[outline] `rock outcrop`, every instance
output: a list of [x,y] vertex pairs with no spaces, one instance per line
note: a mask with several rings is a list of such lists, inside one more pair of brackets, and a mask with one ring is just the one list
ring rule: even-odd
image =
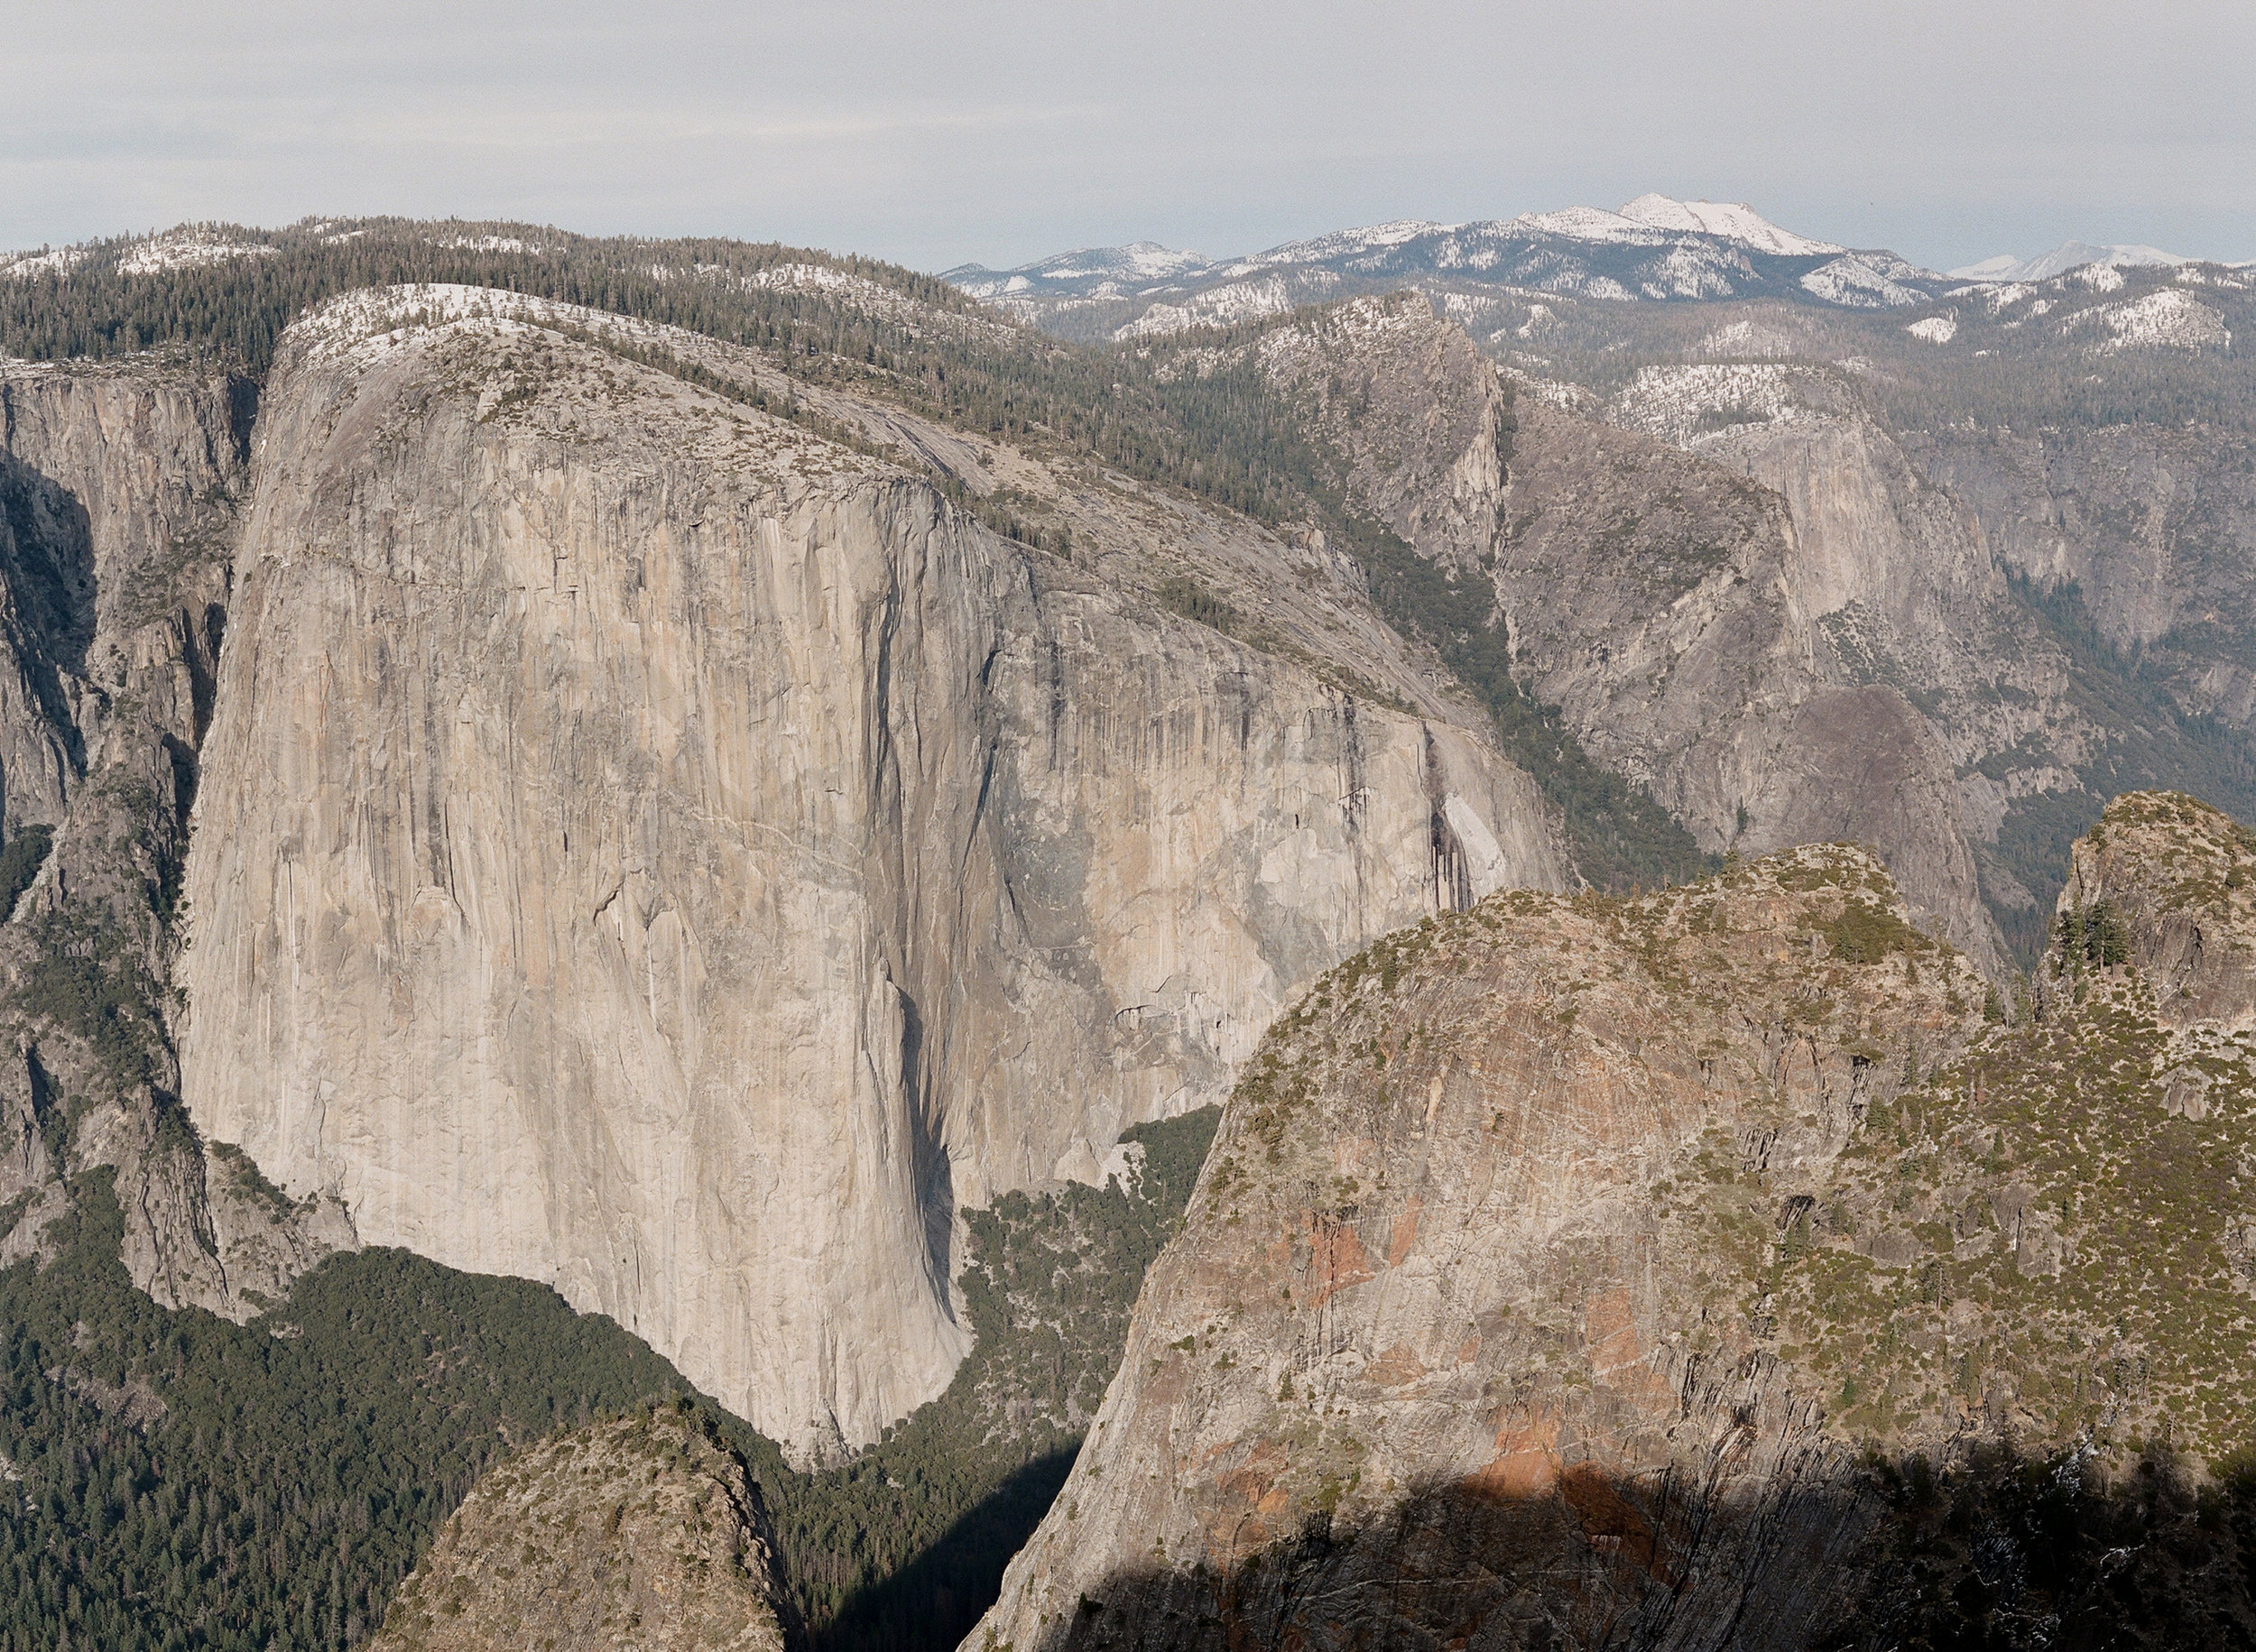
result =
[[[1122,1367],[1069,1480],[969,1647],[1440,1645],[1791,1647],[1945,1644],[1947,1631],[2033,1646],[2136,1620],[2159,1646],[2256,1619],[2217,1496],[2156,1489],[2250,1447],[2247,1383],[2256,1050],[2224,1001],[2196,987],[2197,1027],[2163,1018],[2168,933],[2111,952],[2079,912],[2048,964],[2047,1014],[2011,1024],[1965,959],[1920,937],[1877,863],[1862,851],[1804,847],[1641,901],[1503,894],[1383,942],[1327,975],[1279,1023],[1234,1092],[1185,1228],[1147,1280]],[[2111,808],[2097,854],[2122,891],[2135,863],[2201,898],[2205,934],[2256,939],[2232,879],[2256,870],[2247,835],[2189,799],[2131,798]]]
[[489,1470],[463,1501],[424,1560],[403,1583],[370,1646],[374,1652],[592,1652],[626,1645],[659,1652],[795,1652],[807,1639],[781,1574],[761,1495],[741,1459],[682,1414],[662,1410],[652,1415],[594,1424],[529,1449]]
[[[1840,1464],[1815,1405],[1758,1339],[1678,1181],[1803,1162],[1836,1149],[1862,1119],[1978,1026],[1979,977],[1912,930],[1877,863],[1857,852],[1813,848],[1645,903],[1502,896],[1377,946],[1326,977],[1281,1022],[1232,1100],[1184,1233],[1152,1271],[1115,1385],[1049,1521],[1006,1575],[991,1639],[1021,1647],[1225,1644],[1231,1630],[1340,1647],[1478,1632],[1484,1644],[1596,1644],[1606,1623],[1728,1621],[1741,1610],[1786,1624],[1820,1603],[1800,1599],[1806,1549],[1855,1538],[1829,1485]],[[1760,1516],[1780,1497],[1798,1518]]]
[[[2151,987],[2158,1018],[2175,1031],[2206,1029],[2233,1037],[2256,1032],[2256,833],[2188,797],[2158,794],[2118,799],[2094,831],[2076,844],[2055,927],[2067,949],[2082,951],[2085,963],[2134,964]],[[2059,992],[2062,974],[2039,975],[2038,985]]]
[[[754,353],[501,295],[457,290],[345,300],[294,333],[268,392],[190,867],[184,1094],[200,1129],[243,1147],[293,1198],[334,1191],[368,1241],[403,1244],[455,1267],[533,1276],[637,1331],[725,1404],[803,1453],[863,1442],[944,1386],[966,1343],[948,1301],[954,1211],[1012,1186],[1094,1172],[1123,1126],[1216,1100],[1277,1007],[1369,937],[1506,884],[1560,885],[1567,875],[1531,785],[1417,670],[1349,585],[1240,522],[831,392],[809,396],[823,434],[748,404],[775,370]],[[1009,487],[1074,552],[1046,554],[983,529],[943,497],[937,482]],[[1186,568],[1261,623],[1254,647],[1159,609],[1145,593]],[[689,383],[688,358],[735,396]]]

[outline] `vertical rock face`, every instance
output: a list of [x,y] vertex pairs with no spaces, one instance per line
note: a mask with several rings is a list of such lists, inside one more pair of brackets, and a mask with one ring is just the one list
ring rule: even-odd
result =
[[2001,560],[2040,586],[2074,581],[2099,635],[2118,649],[2139,654],[2145,673],[2163,682],[2182,708],[2245,726],[2256,714],[2256,679],[2242,642],[2256,617],[2256,444],[2247,434],[2196,423],[2140,423],[2074,429],[2009,430],[1946,426],[1915,438],[1912,449],[1932,475],[1968,503]]
[[948,1302],[952,1212],[1003,1188],[1091,1170],[1123,1125],[1215,1100],[1278,1004],[1367,937],[1503,884],[1562,880],[1532,787],[1464,727],[1382,709],[975,526],[903,471],[557,332],[489,318],[356,334],[305,327],[270,392],[190,867],[184,1094],[205,1131],[242,1144],[292,1195],[334,1188],[369,1241],[401,1243],[454,1266],[534,1276],[636,1330],[732,1408],[803,1451],[864,1440],[943,1386],[965,1344]]
[[370,1647],[380,1652],[592,1652],[624,1645],[662,1652],[790,1652],[806,1641],[780,1570],[765,1511],[741,1460],[680,1416],[664,1413],[589,1426],[537,1445],[495,1466],[469,1493],[424,1560],[403,1583]]
[[[232,501],[243,484],[249,388],[219,376],[145,365],[115,367],[9,363],[0,374],[0,632],[10,658],[0,674],[0,799],[10,831],[26,821],[59,825],[82,782],[168,735],[192,751],[209,709],[210,674],[226,595]],[[114,752],[104,749],[121,712],[125,726]]]
[[1917,434],[1892,430],[1859,374],[1835,365],[1729,361],[1646,365],[1603,402],[1604,424],[1519,395],[1463,332],[1411,293],[1352,301],[1281,324],[1257,346],[1272,379],[1302,400],[1352,501],[1445,568],[1493,579],[1520,675],[1598,761],[1642,786],[1709,850],[1752,854],[1839,835],[1879,849],[1921,922],[1998,974],[2009,933],[2026,956],[2042,949],[2042,905],[2074,832],[2117,791],[2168,780],[2232,802],[2246,798],[2237,730],[2187,723],[2193,716],[2243,726],[2256,700],[2242,641],[2256,611],[2256,472],[2246,436],[2205,427],[2121,426],[2014,434],[1959,422]]

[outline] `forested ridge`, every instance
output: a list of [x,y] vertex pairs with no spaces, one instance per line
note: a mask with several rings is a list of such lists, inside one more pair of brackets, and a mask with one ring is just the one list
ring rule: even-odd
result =
[[31,359],[104,358],[167,347],[205,355],[257,378],[267,371],[283,330],[309,309],[343,292],[403,283],[461,283],[515,291],[665,325],[773,353],[792,377],[883,392],[939,420],[1011,439],[1062,440],[1143,479],[1163,482],[1271,521],[1290,506],[1290,485],[1231,436],[1236,410],[1195,395],[1165,401],[1133,356],[1065,345],[989,313],[948,284],[891,263],[775,245],[707,239],[593,238],[518,224],[435,224],[374,218],[268,232],[210,226],[201,234],[254,252],[142,273],[131,267],[128,242],[106,243],[69,271],[0,281],[0,350]]
[[116,1257],[125,1228],[106,1170],[79,1177],[57,1260],[42,1269],[26,1260],[0,1274],[0,1325],[6,1353],[0,1438],[16,1507],[0,1512],[0,1646],[9,1652],[347,1647],[374,1631],[392,1590],[480,1472],[509,1444],[685,1387],[661,1359],[606,1318],[576,1315],[545,1286],[458,1275],[402,1252],[375,1251],[337,1259],[309,1277],[271,1320],[240,1327],[198,1310],[166,1311],[133,1286]]

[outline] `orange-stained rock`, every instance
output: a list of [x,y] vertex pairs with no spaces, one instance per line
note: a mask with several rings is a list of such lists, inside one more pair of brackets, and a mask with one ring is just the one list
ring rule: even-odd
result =
[[1805,1518],[1748,1517],[1781,1493],[1815,1516],[1843,1459],[1818,1398],[1749,1323],[1747,1300],[1693,1220],[1691,1177],[1789,1178],[1838,1149],[1863,1114],[1979,1033],[1982,980],[1966,962],[1910,928],[1883,870],[1863,851],[1814,846],[1642,901],[1507,894],[1404,933],[1327,976],[1273,1028],[1230,1103],[1181,1235],[1150,1274],[1122,1369],[1059,1506],[1012,1567],[981,1635],[1016,1647],[1266,1646],[1518,1645],[1503,1629],[1530,1613],[1569,1646],[1661,1608],[1720,1626],[1748,1596],[1781,1626],[1817,1610],[1790,1564]]

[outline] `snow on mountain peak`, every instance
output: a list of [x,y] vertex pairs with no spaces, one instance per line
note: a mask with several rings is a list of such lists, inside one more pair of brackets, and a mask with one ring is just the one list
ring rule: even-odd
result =
[[1653,226],[1618,214],[1587,207],[1575,207],[1539,213],[1524,214],[1510,222],[1505,229],[1552,235],[1577,240],[1622,241],[1648,245],[1657,244]]
[[1081,249],[1021,268],[1051,279],[1068,280],[1097,275],[1148,281],[1155,281],[1208,268],[1211,262],[1197,252],[1175,249],[1150,241],[1138,241],[1117,246]]
[[1844,246],[1802,237],[1771,224],[1743,203],[1718,203],[1703,200],[1685,201],[1650,192],[1619,208],[1615,217],[1656,229],[1704,234],[1736,241],[1764,253],[1788,256],[1835,255],[1847,251]]
[[942,276],[971,296],[1003,305],[1028,318],[1076,312],[1075,328],[1098,324],[1091,305],[1142,305],[1151,314],[1108,312],[1102,324],[1115,333],[1251,318],[1285,305],[1319,301],[1345,287],[1384,281],[1530,289],[1604,300],[1720,300],[1794,290],[1804,299],[1852,309],[1893,309],[1923,303],[1940,278],[1883,250],[1854,251],[1784,230],[1745,206],[1646,194],[1612,212],[1584,206],[1461,225],[1408,218],[1334,232],[1217,263],[1144,243],[1069,253],[1004,272],[967,264]]
[[1122,245],[1080,248],[1003,271],[977,264],[966,264],[944,272],[941,277],[977,298],[991,298],[1030,291],[1041,282],[1067,283],[1102,280],[1149,284],[1211,270],[1212,262],[1197,252],[1171,248],[1151,241],[1137,241]]
[[1953,279],[1964,281],[2012,282],[2016,278],[2012,273],[2023,263],[2010,254],[2002,254],[1946,272]]
[[2091,264],[2113,268],[2164,266],[2176,267],[2192,261],[2149,245],[2115,244],[2096,245],[2070,241],[2051,251],[2023,261],[2004,254],[1948,271],[1952,279],[2005,282],[2046,281]]

